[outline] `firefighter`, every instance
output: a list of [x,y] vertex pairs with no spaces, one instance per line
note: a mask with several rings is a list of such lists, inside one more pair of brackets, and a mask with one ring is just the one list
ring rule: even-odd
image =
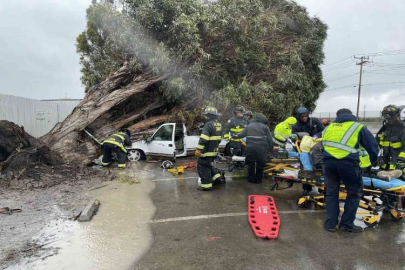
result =
[[102,144],[103,151],[102,166],[109,166],[112,162],[112,153],[116,153],[118,164],[118,168],[124,169],[126,167],[127,153],[125,146],[131,146],[132,143],[130,138],[131,134],[129,130],[124,128],[120,130],[121,131],[112,135],[107,139],[103,141]]
[[259,113],[249,125],[239,134],[232,137],[238,139],[246,137],[247,141],[246,152],[246,162],[248,165],[248,182],[258,184],[262,183],[262,180],[266,163],[267,154],[270,152],[272,155],[273,149],[273,142],[271,133],[269,128],[266,124],[268,121],[266,117],[263,114]]
[[291,116],[292,117],[289,117],[282,122],[277,125],[274,130],[275,143],[282,147],[284,147],[287,139],[290,137],[292,131],[292,127],[297,121],[295,117]]
[[309,134],[310,136],[315,137],[313,136],[319,137],[321,136],[321,132],[325,129],[323,125],[319,119],[314,117],[309,117],[309,110],[304,107],[302,107],[297,110],[297,116],[296,116],[298,121],[292,127],[292,133],[295,134],[299,132],[305,132]]
[[197,170],[202,184],[197,189],[204,191],[208,191],[212,190],[213,182],[220,179],[221,175],[217,172],[212,164],[218,153],[218,147],[221,141],[222,137],[222,125],[217,121],[218,113],[216,108],[212,107],[207,107],[204,112],[207,121],[204,126],[196,149],[195,154],[199,158],[197,164]]
[[380,161],[380,168],[384,170],[393,170],[397,169],[403,171],[403,179],[405,175],[405,125],[400,119],[400,114],[401,110],[397,106],[393,105],[389,105],[384,107],[382,113],[384,120],[382,128],[379,130],[376,136],[377,143],[383,152],[382,158]]
[[[359,204],[363,187],[362,172],[361,167],[369,167],[377,161],[378,151],[378,147],[371,132],[364,126],[357,122],[356,118],[349,109],[340,109],[337,113],[337,117],[334,123],[331,123],[325,130],[322,136],[323,156],[323,166],[326,192],[325,197],[327,219],[324,224],[324,228],[330,232],[335,232],[335,228],[338,224],[338,220],[340,211],[339,198],[340,184],[343,183],[347,192],[347,197],[345,201],[344,210],[339,226],[339,229],[350,232],[363,232],[362,227],[354,225],[354,222]],[[365,165],[364,161],[369,158],[369,163]],[[368,153],[368,157],[363,154],[364,150]]]
[[228,141],[229,140],[230,140],[228,148],[231,152],[231,156],[238,155],[242,155],[243,153],[244,148],[240,139],[234,138],[233,137],[243,131],[247,124],[247,120],[244,117],[244,111],[245,111],[243,106],[236,106],[233,112],[234,116],[230,119],[224,127],[224,139]]
[[249,124],[250,123],[253,116],[253,115],[252,111],[248,110],[246,110],[244,114],[244,118],[246,119],[246,124]]

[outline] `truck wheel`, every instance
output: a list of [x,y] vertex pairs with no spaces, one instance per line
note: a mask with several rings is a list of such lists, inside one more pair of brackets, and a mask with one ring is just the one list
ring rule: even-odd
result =
[[128,156],[128,160],[131,161],[138,161],[143,160],[145,159],[145,155],[142,151],[137,149],[132,149],[134,150],[129,150],[127,156]]

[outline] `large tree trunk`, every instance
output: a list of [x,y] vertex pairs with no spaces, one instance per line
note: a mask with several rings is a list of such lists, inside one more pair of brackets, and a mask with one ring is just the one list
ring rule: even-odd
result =
[[[176,111],[174,106],[159,95],[158,87],[156,85],[167,77],[161,76],[156,76],[150,69],[140,74],[134,74],[129,70],[127,62],[123,67],[113,74],[103,82],[88,90],[85,97],[82,101],[64,121],[55,126],[50,132],[41,138],[43,142],[51,147],[51,149],[60,154],[67,163],[77,162],[84,165],[89,163],[100,155],[100,146],[82,132],[85,128],[96,137],[101,140],[105,139],[111,133],[122,127],[128,127],[132,131],[140,132],[148,129],[165,121],[170,117],[171,113]],[[163,107],[167,112],[161,116],[159,110]],[[156,116],[152,113],[157,110]],[[151,118],[146,117],[151,114]]]

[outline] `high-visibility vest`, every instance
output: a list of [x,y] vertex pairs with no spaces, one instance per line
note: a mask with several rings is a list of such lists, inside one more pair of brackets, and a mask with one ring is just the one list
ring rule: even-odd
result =
[[337,159],[342,159],[346,157],[351,154],[359,153],[359,149],[355,147],[358,143],[359,134],[364,125],[353,121],[348,122],[338,123],[333,123],[328,126],[323,133],[322,138],[322,144],[326,152],[332,156]]
[[360,146],[359,152],[360,168],[366,168],[371,166],[372,165],[370,159],[368,152],[363,148],[365,147]]

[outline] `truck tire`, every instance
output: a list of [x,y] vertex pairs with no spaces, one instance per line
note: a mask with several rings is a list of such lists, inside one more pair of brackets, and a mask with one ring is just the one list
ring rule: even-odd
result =
[[136,149],[130,149],[132,150],[128,150],[127,157],[128,155],[128,160],[132,162],[133,161],[138,161],[145,160],[145,155],[142,150]]

